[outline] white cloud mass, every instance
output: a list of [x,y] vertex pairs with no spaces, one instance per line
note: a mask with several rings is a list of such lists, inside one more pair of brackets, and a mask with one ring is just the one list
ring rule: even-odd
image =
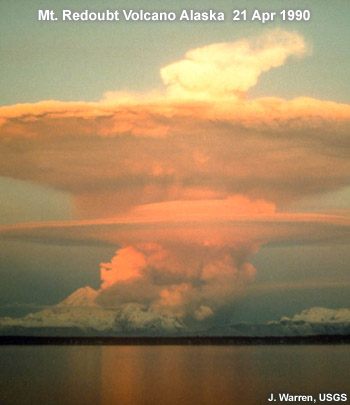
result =
[[304,40],[299,34],[278,29],[271,31],[257,39],[239,41],[232,43],[218,43],[191,50],[187,52],[184,59],[161,69],[161,76],[168,89],[170,96],[178,98],[217,99],[227,98],[244,97],[247,91],[256,84],[260,74],[270,69],[283,65],[288,56],[292,55],[299,56],[303,55],[307,48]]

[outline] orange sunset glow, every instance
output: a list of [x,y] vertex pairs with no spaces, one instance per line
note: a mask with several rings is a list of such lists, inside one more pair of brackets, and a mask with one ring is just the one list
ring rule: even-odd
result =
[[13,0],[0,2],[0,368],[0,404],[97,405],[248,405],[278,403],[346,403],[350,397],[350,265],[350,54],[349,1],[311,0],[162,1],[118,0]]
[[60,221],[43,221],[7,224],[0,227],[0,237],[12,240],[57,244],[102,244],[114,248],[115,254],[110,261],[100,260],[100,284],[93,292],[93,304],[106,309],[134,308],[147,312],[148,316],[170,316],[180,320],[191,319],[199,322],[216,316],[216,312],[245,295],[248,287],[254,283],[259,270],[249,261],[265,245],[287,243],[344,243],[349,241],[349,211],[318,210],[316,204],[310,212],[303,212],[301,203],[347,187],[350,173],[350,162],[344,151],[344,144],[350,125],[350,105],[303,96],[288,100],[276,97],[249,97],[249,90],[255,86],[263,73],[311,54],[311,46],[299,33],[277,28],[258,36],[231,42],[215,43],[187,51],[183,59],[161,68],[159,72],[165,88],[144,93],[109,91],[97,102],[67,102],[51,100],[0,107],[1,143],[0,175],[50,188],[70,196],[71,217]]

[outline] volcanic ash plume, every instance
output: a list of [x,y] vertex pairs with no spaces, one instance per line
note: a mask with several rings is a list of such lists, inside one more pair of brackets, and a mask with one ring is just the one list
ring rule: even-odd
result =
[[252,243],[236,243],[235,247],[227,247],[188,245],[179,244],[165,247],[159,244],[140,244],[133,246],[126,246],[117,251],[110,263],[101,263],[101,273],[102,285],[96,301],[101,305],[107,307],[120,307],[125,305],[136,304],[143,308],[165,315],[175,316],[179,318],[191,317],[200,321],[213,316],[218,308],[235,300],[242,292],[246,284],[252,281],[256,272],[254,267],[247,262],[247,257],[257,249]]
[[[147,94],[108,92],[100,102],[63,102],[54,100],[0,107],[0,175],[14,180],[27,181],[67,193],[72,201],[72,220],[9,224],[0,227],[0,237],[32,242],[120,246],[110,263],[101,263],[101,288],[97,291],[79,290],[66,301],[75,306],[88,302],[85,320],[96,310],[92,325],[104,328],[100,321],[104,310],[108,316],[105,325],[115,316],[118,331],[155,328],[178,330],[188,320],[203,322],[216,320],[241,295],[257,273],[247,259],[263,244],[277,242],[343,242],[349,240],[349,217],[319,213],[319,205],[315,199],[348,188],[350,175],[349,153],[350,106],[303,96],[290,101],[275,97],[251,98],[248,93],[264,72],[283,65],[289,57],[302,55],[308,52],[308,45],[298,33],[277,29],[255,38],[228,43],[215,43],[188,51],[183,58],[162,68],[160,74],[165,86],[164,92]],[[302,206],[309,197],[313,199],[311,213],[292,212]],[[72,308],[66,305],[43,314],[53,318],[57,312]],[[69,319],[65,311],[61,319]]]

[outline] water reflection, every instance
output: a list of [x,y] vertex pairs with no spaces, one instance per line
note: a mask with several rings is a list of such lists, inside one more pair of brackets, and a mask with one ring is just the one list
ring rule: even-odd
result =
[[350,346],[172,346],[58,346],[39,347],[31,346],[19,347],[0,347],[0,403],[9,404],[120,404],[125,405],[162,404],[192,404],[266,404],[270,393],[287,392],[297,394],[317,394],[321,392],[346,392],[350,375]]

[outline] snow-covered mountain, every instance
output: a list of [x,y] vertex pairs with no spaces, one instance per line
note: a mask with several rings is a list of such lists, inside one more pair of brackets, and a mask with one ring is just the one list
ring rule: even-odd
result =
[[79,289],[55,306],[45,309],[36,313],[32,313],[20,318],[0,318],[0,334],[10,334],[12,329],[17,333],[20,328],[24,328],[31,332],[35,329],[39,329],[56,328],[56,333],[58,328],[74,328],[76,334],[80,330],[84,334],[105,333],[109,334],[113,333],[118,334],[176,334],[184,328],[181,322],[175,317],[161,314],[151,309],[146,309],[136,304],[130,304],[122,306],[118,308],[104,308],[95,301],[99,292],[87,286]]
[[89,287],[85,287],[79,289],[58,304],[54,306],[35,313],[31,313],[21,318],[4,318],[0,319],[0,325],[3,329],[6,326],[19,326],[27,328],[54,327],[76,327],[84,329],[91,328],[98,330],[110,329],[113,325],[115,316],[115,311],[109,310],[101,307],[95,301],[98,292]]
[[231,325],[227,334],[231,336],[293,336],[340,335],[350,335],[350,323],[312,323],[301,321],[275,321],[262,324],[243,324]]
[[299,314],[294,315],[292,318],[283,317],[281,320],[293,321],[294,322],[302,321],[312,323],[339,323],[344,322],[342,323],[350,322],[350,309],[343,308],[338,310],[330,309],[319,307],[312,307],[314,308],[307,309],[303,311]]
[[291,317],[293,318],[283,317],[278,321],[272,321],[258,324],[248,323],[233,324],[228,327],[220,328],[215,328],[202,332],[203,334],[219,336],[256,336],[260,337],[265,336],[301,336],[324,335],[350,335],[350,309],[340,309],[336,310],[319,307],[313,307]]
[[91,288],[91,287],[87,286],[77,290],[70,295],[64,300],[57,305],[58,306],[64,306],[87,307],[96,306],[95,300],[98,294],[98,291]]
[[133,334],[137,333],[149,334],[180,334],[186,330],[182,322],[178,318],[164,314],[160,314],[150,308],[146,309],[142,309],[139,305],[130,304],[117,310],[115,318],[115,329],[125,333]]
[[284,316],[278,321],[272,321],[258,324],[248,323],[225,325],[199,331],[189,329],[176,317],[160,313],[150,308],[145,308],[137,304],[127,304],[114,309],[101,307],[96,300],[99,291],[86,287],[78,290],[63,301],[55,306],[21,318],[0,318],[0,335],[53,335],[124,336],[174,336],[187,335],[216,336],[299,336],[322,335],[350,335],[350,309],[340,309],[336,310],[318,307],[307,309],[289,318]]

